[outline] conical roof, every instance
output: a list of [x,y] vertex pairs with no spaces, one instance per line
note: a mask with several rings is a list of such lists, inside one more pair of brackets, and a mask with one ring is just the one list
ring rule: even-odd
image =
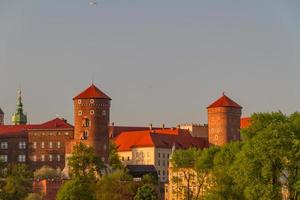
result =
[[213,103],[206,108],[209,108],[224,107],[241,108],[239,109],[243,108],[238,104],[228,97],[223,93],[222,97],[221,97]]
[[73,98],[73,100],[78,99],[106,99],[110,100],[112,99],[108,96],[94,85],[93,83],[92,85],[78,95]]

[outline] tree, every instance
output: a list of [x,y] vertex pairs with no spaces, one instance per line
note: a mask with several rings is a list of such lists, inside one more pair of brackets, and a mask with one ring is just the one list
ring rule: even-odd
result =
[[5,182],[3,186],[1,191],[0,198],[2,200],[15,200],[24,199],[30,191],[31,189],[31,183],[32,174],[28,169],[26,165],[22,164],[9,164],[6,171],[4,175],[5,179]]
[[44,166],[34,172],[34,178],[37,179],[57,179],[61,177],[61,172],[52,168],[48,166]]
[[198,150],[194,148],[189,148],[191,149],[183,150],[176,150],[172,156],[171,162],[172,164],[173,169],[177,174],[177,176],[174,176],[172,180],[175,185],[177,185],[176,190],[177,195],[179,196],[183,196],[185,199],[190,200],[194,198],[194,194],[192,192],[190,187],[192,182],[196,181],[197,179],[197,175],[195,169],[195,165],[197,157],[200,155],[200,150]]
[[282,199],[282,188],[287,188],[290,200],[296,200],[300,198],[298,185],[300,180],[300,176],[299,172],[300,166],[300,114],[297,113],[287,116],[280,112],[273,113],[264,113],[254,114],[251,119],[252,125],[242,132],[245,139],[245,143],[238,155],[234,163],[233,177],[236,183],[243,187],[243,191],[246,199],[256,200],[278,199]]
[[25,200],[42,200],[42,199],[41,195],[40,195],[36,193],[29,193],[27,197],[26,196]]
[[80,179],[76,177],[76,178],[73,179],[68,181],[62,185],[62,186],[59,190],[56,197],[56,200],[94,200],[96,199],[95,194],[95,183],[88,178],[80,178]]
[[123,167],[122,163],[119,156],[117,152],[117,148],[114,142],[112,141],[110,141],[109,146],[109,164],[112,168],[114,170],[118,169],[122,169]]
[[81,178],[95,178],[95,174],[97,174],[101,177],[101,170],[105,168],[104,164],[101,159],[100,157],[96,156],[95,152],[93,148],[85,145],[86,144],[80,143],[76,145],[75,145],[73,150],[72,155],[68,160],[68,165],[70,168],[71,175],[74,177]]
[[125,172],[127,171],[119,170],[104,176],[98,181],[96,192],[97,200],[131,200],[133,199],[136,192],[141,183],[137,182],[134,182],[132,177]]
[[134,200],[158,200],[158,197],[155,191],[152,186],[147,185],[143,185],[143,186],[139,188],[135,197],[134,196]]

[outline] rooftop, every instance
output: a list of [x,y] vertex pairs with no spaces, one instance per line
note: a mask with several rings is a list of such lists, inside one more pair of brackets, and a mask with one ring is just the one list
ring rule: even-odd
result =
[[78,95],[73,98],[73,100],[78,99],[106,99],[110,100],[112,99],[108,96],[94,85],[93,83],[92,85]]
[[222,97],[221,97],[213,103],[206,108],[209,108],[224,107],[241,108],[239,109],[243,108],[238,104],[228,97],[223,93]]

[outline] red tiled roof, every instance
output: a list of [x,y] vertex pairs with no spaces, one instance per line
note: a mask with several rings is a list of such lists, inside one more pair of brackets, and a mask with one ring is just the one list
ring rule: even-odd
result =
[[[138,131],[149,130],[150,128],[148,127],[142,127],[126,126],[109,126],[109,134],[110,138],[114,138],[118,136],[120,133],[125,132],[134,131]],[[159,129],[161,128],[155,127],[152,128],[154,130]]]
[[93,84],[92,85],[78,95],[73,98],[73,100],[78,99],[107,99],[111,100],[111,98],[104,93]]
[[223,93],[222,97],[217,100],[213,103],[206,108],[209,108],[224,107],[242,108],[241,106],[228,97]]
[[243,117],[245,118],[241,118],[240,123],[240,127],[241,129],[246,128],[248,128],[251,124],[251,118],[249,117]]
[[187,130],[177,129],[160,129],[156,130],[135,131],[129,132],[123,132],[114,140],[118,148],[118,151],[129,151],[135,147],[151,147],[168,148],[172,148],[174,144],[176,147],[181,149],[185,149],[190,147],[203,148],[207,147],[209,145],[205,139],[192,137]]
[[20,125],[0,125],[0,134],[1,136],[14,134],[12,135],[24,134],[27,130],[52,129],[73,129],[73,126],[68,123],[64,120],[59,118],[55,118],[55,119],[49,121],[42,124],[38,124]]

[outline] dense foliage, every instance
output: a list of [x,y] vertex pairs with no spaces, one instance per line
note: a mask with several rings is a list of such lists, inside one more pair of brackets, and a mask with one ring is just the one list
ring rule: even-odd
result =
[[[184,191],[176,191],[177,193],[184,192],[186,199],[204,199],[234,200],[238,199],[243,200],[281,200],[287,193],[289,200],[300,200],[300,114],[297,113],[287,116],[280,112],[273,113],[262,113],[254,114],[251,119],[251,127],[242,130],[243,141],[230,143],[220,148],[216,147],[212,147],[201,151],[194,149],[176,151],[171,159],[175,170],[180,170],[185,175],[180,179],[184,179],[184,183],[189,183],[190,179],[197,178],[196,183],[198,192],[190,192],[187,184],[184,185]],[[178,184],[183,184],[182,180],[176,179],[172,181]]]

